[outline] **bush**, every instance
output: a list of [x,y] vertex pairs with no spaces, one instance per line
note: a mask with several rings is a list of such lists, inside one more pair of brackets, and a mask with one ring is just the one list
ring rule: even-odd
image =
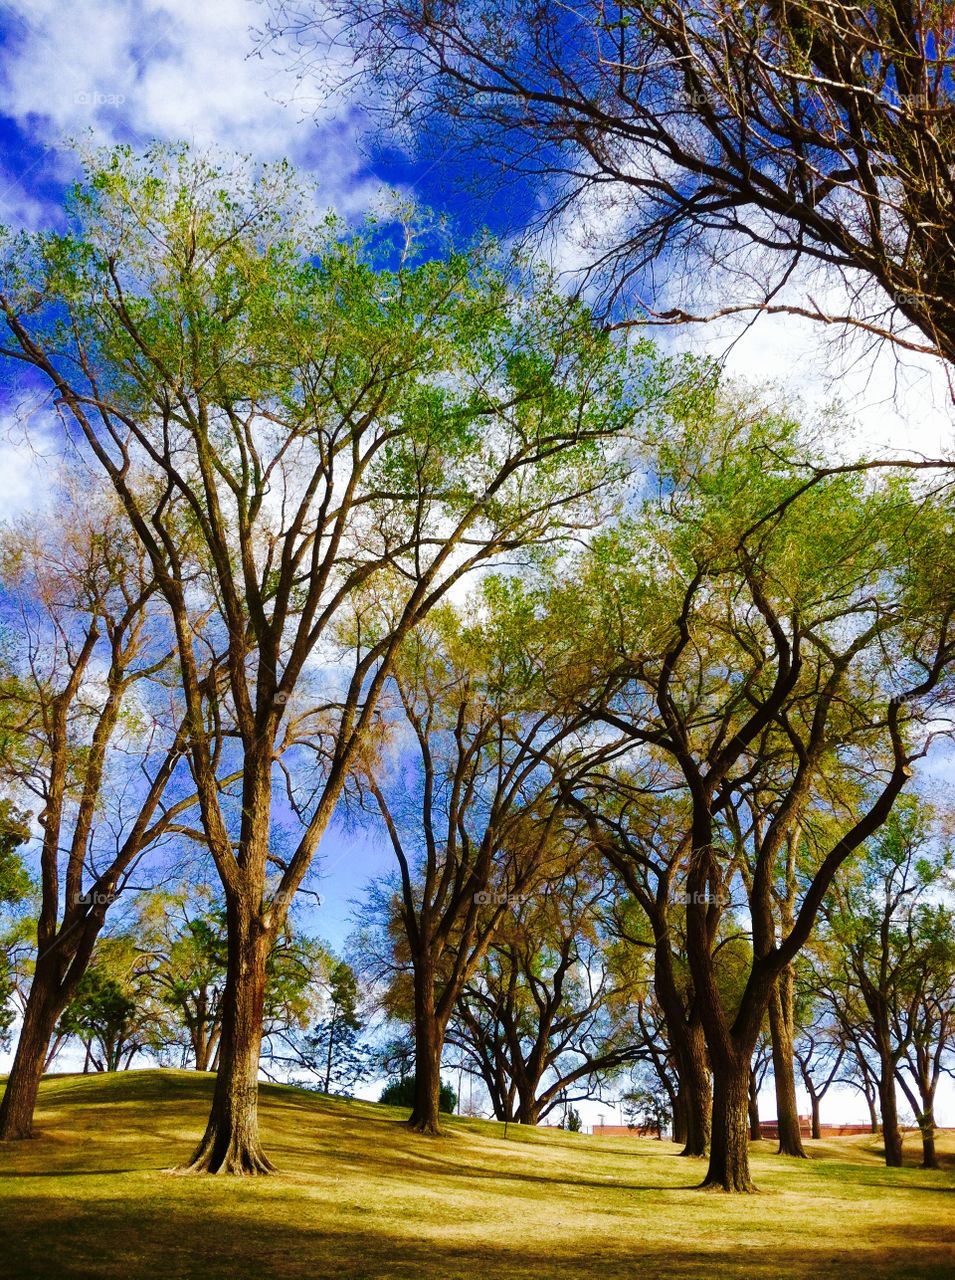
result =
[[[412,1108],[414,1104],[414,1076],[406,1076],[402,1078],[390,1081],[381,1093],[379,1101],[389,1105]],[[449,1084],[442,1082],[439,1097],[439,1112],[450,1114],[454,1112],[457,1102],[457,1095]]]

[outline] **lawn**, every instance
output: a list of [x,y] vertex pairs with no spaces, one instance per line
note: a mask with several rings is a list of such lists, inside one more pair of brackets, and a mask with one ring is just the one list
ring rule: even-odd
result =
[[248,1180],[172,1177],[167,1170],[187,1155],[202,1128],[211,1088],[211,1076],[156,1070],[113,1075],[51,1077],[43,1085],[36,1141],[0,1147],[0,1277],[23,1280],[83,1277],[123,1280],[254,1280],[343,1277],[353,1280],[456,1280],[618,1278],[756,1280],[762,1278],[955,1277],[955,1139],[941,1135],[945,1169],[928,1173],[916,1168],[916,1142],[908,1140],[911,1168],[886,1170],[872,1137],[813,1143],[810,1162],[777,1158],[770,1143],[756,1144],[752,1161],[761,1195],[736,1198],[692,1189],[702,1174],[701,1162],[681,1159],[673,1145],[648,1139],[600,1139],[554,1131],[504,1129],[498,1124],[452,1118],[442,1139],[414,1137],[402,1125],[403,1112],[369,1103],[348,1102],[285,1087],[262,1087],[261,1112],[267,1149],[282,1171],[272,1179]]

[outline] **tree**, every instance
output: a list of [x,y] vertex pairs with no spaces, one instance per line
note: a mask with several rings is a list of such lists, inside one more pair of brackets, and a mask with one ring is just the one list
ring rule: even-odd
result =
[[[258,1136],[256,1104],[266,960],[377,716],[377,706],[400,645],[446,592],[476,566],[588,523],[614,470],[607,445],[633,423],[644,346],[630,364],[582,307],[560,296],[538,270],[502,260],[490,246],[465,255],[417,252],[415,226],[400,227],[401,249],[375,224],[350,238],[333,221],[316,222],[307,196],[284,166],[257,173],[178,149],[154,148],[140,159],[123,150],[94,163],[70,204],[68,234],[5,238],[0,301],[7,335],[0,354],[40,373],[87,453],[110,480],[171,617],[185,707],[184,747],[198,792],[202,837],[221,878],[227,909],[228,957],[219,1066],[209,1123],[188,1165],[193,1171],[269,1172]],[[282,769],[302,834],[288,856],[275,861],[270,844],[273,789]],[[234,792],[223,792],[219,771],[228,758],[240,773]],[[212,747],[222,724],[230,734],[226,756]]]
[[[709,1146],[711,1117],[711,1091],[710,1074],[700,1010],[685,960],[685,940],[679,928],[678,884],[689,848],[689,834],[679,805],[668,804],[664,785],[646,787],[625,768],[600,776],[590,770],[572,803],[583,816],[593,840],[619,876],[639,910],[637,919],[629,921],[618,912],[616,933],[627,946],[652,948],[654,995],[663,1017],[677,1079],[677,1094],[673,1101],[675,1133],[683,1143],[682,1156],[704,1156]],[[649,925],[650,938],[643,937],[643,920]]]
[[821,1103],[826,1094],[838,1078],[845,1054],[845,1046],[841,1043],[837,1028],[826,1020],[800,1025],[794,1047],[795,1058],[798,1065],[803,1084],[810,1098],[811,1110],[811,1137],[817,1140],[821,1138]]
[[[144,1048],[147,1016],[139,993],[129,988],[129,984],[109,972],[110,966],[102,953],[86,970],[59,1021],[58,1032],[64,1036],[77,1036],[86,1049],[86,1067],[91,1064],[98,1072],[113,1072],[128,1068],[134,1056]],[[109,953],[109,946],[100,949]]]
[[[955,356],[955,236],[948,157],[955,146],[953,19],[948,6],[931,3],[843,5],[814,0],[713,0],[535,5],[467,0],[423,5],[414,0],[359,0],[331,6],[393,118],[417,126],[419,138],[451,132],[458,145],[520,177],[541,180],[546,217],[600,217],[617,229],[610,244],[597,244],[597,269],[609,274],[610,298],[639,296],[666,321],[749,311],[788,312],[842,325],[950,360]],[[270,33],[312,71],[314,42],[325,33],[317,6],[307,0],[274,0]],[[673,307],[654,296],[653,265],[663,263]],[[834,275],[846,297],[827,302]],[[803,297],[786,292],[795,281]]]
[[658,1139],[662,1139],[664,1130],[673,1119],[668,1094],[654,1077],[645,1073],[640,1073],[634,1086],[622,1095],[623,1110],[630,1130],[655,1130]]
[[317,1086],[323,1093],[350,1093],[356,1085],[368,1078],[372,1064],[371,1050],[362,1040],[364,1021],[361,1008],[361,992],[355,971],[345,960],[339,960],[333,963],[322,1003],[322,1015],[305,1037],[295,1042],[296,1057],[318,1080]]
[[0,778],[23,802],[37,805],[39,888],[35,959],[15,1056],[0,1107],[0,1139],[30,1137],[37,1091],[57,1021],[78,988],[111,905],[144,855],[162,841],[193,803],[181,763],[183,745],[175,700],[161,681],[170,664],[168,628],[156,605],[156,586],[145,555],[126,535],[112,495],[87,482],[81,503],[76,488],[80,477],[65,475],[61,493],[75,516],[44,528],[28,523],[4,531],[0,553],[4,562],[8,626],[17,643],[11,679],[0,684],[0,713],[9,730],[0,759]]
[[933,1102],[938,1073],[932,1065],[936,1051],[931,1031],[942,1031],[939,1064],[945,1051],[947,1034],[933,1021],[925,1027],[923,1001],[943,999],[951,986],[955,955],[951,911],[930,899],[945,873],[948,857],[930,857],[932,836],[929,816],[914,797],[907,797],[888,820],[879,836],[868,843],[860,860],[837,885],[832,903],[825,910],[828,932],[837,948],[838,966],[828,988],[857,996],[857,1009],[866,1011],[861,1031],[876,1059],[886,1165],[899,1168],[903,1161],[896,1092],[908,1050],[912,1049],[916,1094],[907,1091],[922,1134],[924,1167],[935,1167]]
[[[379,1103],[406,1108],[414,1107],[416,1094],[415,1082],[413,1076],[404,1076],[387,1084],[379,1097]],[[451,1085],[442,1081],[439,1088],[438,1111],[443,1114],[453,1114],[457,1105],[457,1097]]]
[[22,939],[23,933],[19,918],[22,907],[33,887],[27,870],[18,851],[28,841],[30,834],[25,815],[8,798],[0,801],[0,1048],[8,1048],[10,1043],[10,1031],[15,1015],[11,1000],[16,990],[13,953]]
[[935,1145],[935,1099],[942,1071],[949,1070],[955,1044],[955,919],[951,910],[938,905],[933,911],[923,914],[918,926],[920,950],[925,962],[896,1018],[895,1038],[906,1046],[897,1079],[917,1121],[923,1148],[922,1168],[940,1168]]
[[392,777],[382,776],[378,761],[369,761],[359,783],[371,796],[398,861],[401,883],[390,914],[400,926],[400,944],[412,969],[416,1101],[409,1123],[418,1133],[438,1133],[437,1099],[442,1051],[448,1024],[469,978],[475,973],[506,914],[539,884],[546,864],[553,866],[570,856],[570,836],[564,831],[562,794],[566,778],[581,766],[581,747],[574,735],[587,716],[555,702],[546,658],[547,638],[538,626],[532,601],[517,584],[491,579],[463,617],[449,608],[436,614],[410,637],[390,676],[407,751]]
[[[685,920],[688,962],[698,998],[714,1080],[714,1119],[707,1184],[735,1191],[749,1190],[746,1112],[751,1059],[776,980],[806,944],[837,871],[882,825],[935,735],[934,715],[944,723],[947,682],[955,653],[946,510],[892,480],[864,488],[861,476],[829,476],[793,501],[794,477],[783,457],[797,444],[793,423],[728,403],[662,433],[660,451],[650,469],[659,487],[636,518],[595,541],[560,605],[564,631],[577,637],[592,671],[600,672],[602,715],[650,775],[657,755],[678,778],[689,809]],[[727,1003],[718,981],[721,904],[739,872],[740,853],[728,813],[741,796],[757,793],[756,815],[761,813],[764,786],[769,810],[745,832],[752,955],[738,1002]],[[773,895],[789,837],[808,826],[812,833],[791,928],[782,928]],[[848,797],[843,787],[849,761],[861,782]]]
[[159,1001],[170,1011],[177,1031],[184,1034],[183,1063],[188,1052],[197,1071],[215,1070],[222,1022],[222,996],[225,983],[227,946],[224,908],[207,885],[190,883],[171,890],[145,892],[136,901],[136,918],[131,932]]
[[763,1032],[757,1040],[751,1064],[748,1092],[748,1110],[750,1141],[760,1141],[762,1136],[759,1108],[759,1093],[772,1061],[772,1043]]
[[542,881],[499,925],[479,967],[461,991],[446,1040],[463,1051],[485,1081],[497,1119],[537,1124],[565,1100],[578,1101],[593,1097],[625,1065],[646,1052],[642,1031],[630,1012],[645,985],[644,974],[627,971],[616,959],[605,919],[613,891],[587,847],[578,859],[565,866],[558,879]]

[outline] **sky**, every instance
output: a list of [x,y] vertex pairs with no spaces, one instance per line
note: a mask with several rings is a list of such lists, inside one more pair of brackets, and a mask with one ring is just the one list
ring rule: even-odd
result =
[[[259,48],[252,32],[265,13],[255,0],[15,0],[0,4],[0,225],[34,228],[58,225],[63,191],[79,174],[73,145],[126,143],[139,148],[156,138],[235,150],[264,161],[287,158],[315,181],[317,204],[356,220],[397,190],[448,216],[467,235],[486,224],[502,236],[520,232],[524,211],[534,207],[534,192],[518,187],[491,201],[480,199],[481,173],[465,185],[453,149],[430,146],[426,160],[375,140],[360,100],[324,97],[314,87],[300,82],[280,52]],[[846,423],[832,445],[834,456],[887,448],[936,455],[952,448],[952,405],[946,380],[930,362],[909,360],[901,369],[889,351],[849,369],[832,362],[832,333],[808,322],[772,317],[744,329],[737,325],[664,332],[662,343],[719,355],[732,375],[777,383],[787,396],[797,396],[810,417],[835,398],[835,374]],[[391,855],[379,844],[335,829],[323,847],[318,887],[323,900],[315,915],[316,929],[334,945],[340,945],[350,927],[351,903],[369,877],[389,868]],[[44,468],[57,447],[54,431],[33,420],[27,440],[20,425],[0,410],[0,519],[44,506]],[[586,251],[571,222],[547,248],[556,262],[569,271],[584,264]],[[862,1118],[862,1109],[851,1095],[824,1104],[824,1117]],[[932,763],[939,782],[948,781],[948,761]],[[324,57],[340,61],[342,53],[329,50]]]

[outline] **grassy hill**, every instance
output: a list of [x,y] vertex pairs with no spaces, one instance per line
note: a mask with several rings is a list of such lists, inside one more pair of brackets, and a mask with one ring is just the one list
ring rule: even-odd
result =
[[105,1280],[187,1280],[323,1280],[330,1276],[362,1280],[550,1280],[554,1278],[760,1280],[764,1278],[955,1277],[955,1140],[943,1135],[944,1171],[885,1170],[874,1139],[866,1137],[811,1144],[812,1161],[780,1160],[770,1142],[756,1144],[753,1164],[761,1196],[736,1198],[690,1189],[703,1173],[699,1162],[680,1159],[673,1145],[646,1139],[597,1139],[555,1131],[510,1129],[506,1141],[500,1124],[452,1118],[446,1136],[432,1141],[412,1136],[401,1123],[405,1113],[370,1103],[348,1102],[285,1087],[262,1087],[261,1112],[267,1149],[282,1171],[270,1180],[171,1177],[168,1169],[187,1155],[204,1125],[212,1078],[194,1073],[156,1070],[113,1075],[51,1077],[43,1084],[37,1141],[0,1147],[0,1276],[21,1280],[96,1277]]

